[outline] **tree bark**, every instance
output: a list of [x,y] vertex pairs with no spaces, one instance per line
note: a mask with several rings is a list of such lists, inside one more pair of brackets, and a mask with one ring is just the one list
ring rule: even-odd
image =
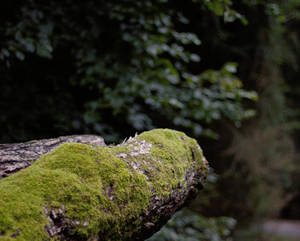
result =
[[31,165],[41,156],[50,152],[56,148],[60,145],[64,143],[80,143],[84,144],[93,145],[105,146],[105,143],[102,137],[93,135],[72,135],[70,136],[66,136],[55,138],[50,139],[36,140],[23,143],[0,144],[0,180],[5,177],[7,177]]
[[[208,171],[208,164],[199,146],[196,141],[188,137],[184,133],[165,129],[156,129],[128,139],[125,143],[115,146],[106,146],[101,137],[85,135],[81,136],[72,136],[15,144],[8,144],[0,145],[0,177],[4,178],[0,182],[0,209],[0,240],[65,240],[140,241],[149,238],[165,224],[177,210],[181,209],[189,200],[193,199],[204,184]],[[20,174],[14,174],[25,168]],[[35,200],[28,200],[27,195]],[[91,216],[89,210],[94,210]],[[73,143],[88,144],[83,145]]]

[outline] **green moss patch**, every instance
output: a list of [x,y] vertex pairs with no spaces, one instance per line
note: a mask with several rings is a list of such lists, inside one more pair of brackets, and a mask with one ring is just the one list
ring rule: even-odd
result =
[[[51,239],[45,228],[51,226],[46,213],[54,209],[63,209],[67,222],[73,222],[73,234],[81,240],[87,240],[105,233],[106,241],[128,240],[131,235],[128,231],[138,229],[138,217],[146,210],[152,195],[168,195],[171,189],[184,181],[184,173],[192,167],[202,167],[202,152],[195,140],[188,137],[183,133],[175,131],[159,129],[143,133],[125,144],[113,147],[100,147],[96,149],[88,145],[71,143],[62,145],[51,153],[43,156],[30,167],[0,181],[0,240],[40,241]],[[144,149],[139,149],[141,142]]]
[[[151,150],[151,154],[147,156],[147,165],[153,169],[150,173],[150,180],[156,192],[164,194],[168,193],[174,188],[180,184],[182,184],[184,179],[184,174],[191,168],[202,169],[207,172],[207,168],[203,162],[202,157],[202,151],[195,140],[187,136],[182,132],[165,129],[156,129],[156,130],[145,132],[140,135],[135,139],[140,140],[145,140],[153,144]],[[204,177],[207,174],[203,173]]]

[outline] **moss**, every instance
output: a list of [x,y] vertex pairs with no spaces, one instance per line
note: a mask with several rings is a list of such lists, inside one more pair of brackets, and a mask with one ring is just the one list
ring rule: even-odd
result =
[[194,139],[188,137],[182,132],[165,129],[157,129],[152,131],[144,132],[135,139],[144,140],[153,144],[151,150],[151,154],[147,156],[147,161],[154,170],[151,173],[151,177],[150,181],[158,194],[167,194],[175,187],[182,183],[186,171],[192,167],[202,170],[205,177],[207,168],[203,162],[202,150]]
[[[16,174],[0,181],[0,240],[29,240],[34,241],[49,240],[49,235],[45,230],[45,226],[51,226],[44,210],[64,207],[65,211],[64,215],[68,221],[77,220],[74,234],[82,240],[86,240],[90,237],[96,237],[100,234],[105,234],[106,240],[130,240],[130,230],[138,229],[138,218],[146,209],[153,194],[164,196],[168,195],[171,189],[183,181],[185,172],[193,166],[202,166],[202,153],[196,141],[188,137],[184,133],[175,131],[159,129],[143,133],[125,144],[113,147],[100,147],[96,149],[88,145],[71,143],[62,145],[51,153],[43,156],[30,167],[21,171]],[[141,143],[145,144],[145,150],[137,150]],[[138,168],[131,163],[137,163]],[[150,153],[144,153],[148,151],[150,145]]]

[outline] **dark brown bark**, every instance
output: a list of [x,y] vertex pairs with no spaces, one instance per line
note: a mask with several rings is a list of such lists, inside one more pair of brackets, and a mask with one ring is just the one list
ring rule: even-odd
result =
[[64,143],[79,143],[91,145],[96,145],[105,146],[103,138],[99,136],[91,135],[72,135],[70,136],[66,136],[55,138],[50,139],[36,140],[23,143],[0,144],[0,180],[5,177],[7,177],[29,166],[42,155],[50,152],[56,148],[60,145]]

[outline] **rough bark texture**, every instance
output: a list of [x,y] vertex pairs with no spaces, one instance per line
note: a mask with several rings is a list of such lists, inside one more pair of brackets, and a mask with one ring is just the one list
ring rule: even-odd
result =
[[[140,241],[148,238],[161,228],[175,212],[181,208],[197,194],[198,190],[202,188],[208,172],[208,164],[199,146],[196,141],[188,137],[184,133],[165,129],[159,129],[143,133],[117,146],[105,146],[103,138],[95,136],[71,136],[25,143],[0,145],[0,168],[2,177],[11,176],[0,181],[0,229],[0,240],[6,241],[17,240],[23,241],[58,240]],[[32,166],[16,174],[20,170],[31,165]],[[89,145],[74,144],[75,142]],[[72,144],[62,144],[68,142]]]
[[50,139],[36,140],[23,143],[0,144],[0,180],[5,177],[7,177],[31,165],[41,156],[50,152],[56,148],[60,145],[64,143],[81,143],[83,144],[105,146],[103,138],[99,136],[91,135],[73,135],[69,136],[66,136],[55,138]]

